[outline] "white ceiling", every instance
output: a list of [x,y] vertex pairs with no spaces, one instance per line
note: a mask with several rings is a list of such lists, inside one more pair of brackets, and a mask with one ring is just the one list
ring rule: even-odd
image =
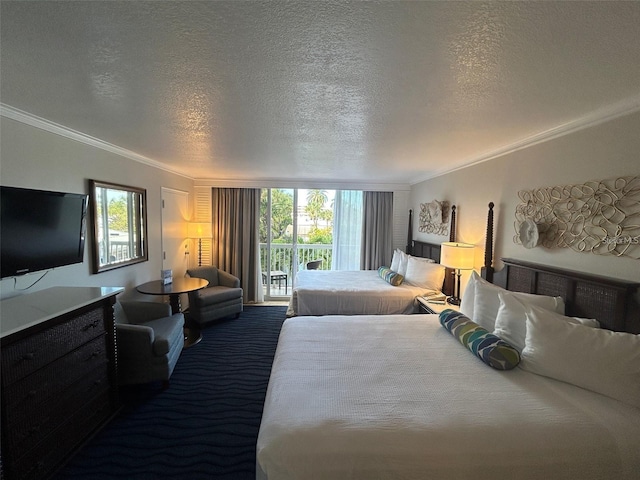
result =
[[463,165],[479,161],[568,130],[640,109],[640,2],[483,2],[210,1],[2,1],[0,5],[1,31],[1,101],[4,107],[24,112],[101,140],[195,179],[275,179],[410,184]]

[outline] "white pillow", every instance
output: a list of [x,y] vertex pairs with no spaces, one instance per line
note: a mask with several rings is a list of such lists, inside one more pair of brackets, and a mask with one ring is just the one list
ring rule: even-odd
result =
[[538,308],[532,307],[527,312],[527,330],[525,346],[522,352],[520,367],[527,371],[559,380],[602,394],[640,408],[640,335],[610,331],[553,319]]
[[401,261],[401,253],[400,249],[395,249],[393,253],[390,269],[394,272],[398,273]]
[[465,288],[464,293],[461,300],[460,308],[460,312],[468,318],[473,320],[474,314],[475,286],[477,283],[481,283],[490,284],[485,280],[474,270],[472,272],[468,282]]
[[408,263],[409,255],[401,250],[397,249],[400,255],[400,262],[398,268],[397,273],[399,273],[403,276],[406,276],[406,272]]
[[506,292],[514,296],[522,302],[526,303],[532,300],[534,304],[559,313],[564,314],[564,302],[561,297],[555,297],[524,293],[520,292],[511,292],[487,282],[477,282],[475,286],[474,306],[473,321],[492,333],[495,329],[496,320],[500,305],[499,292]]
[[439,264],[434,263],[424,258],[409,256],[404,281],[418,287],[434,290],[442,290],[445,272],[445,267]]
[[537,295],[524,299],[515,292],[501,291],[498,294],[500,305],[497,314],[495,324],[494,334],[521,352],[525,345],[527,310],[529,306],[537,306],[543,308],[546,313],[557,321],[568,321],[574,323],[580,323],[592,327],[599,328],[599,321],[591,319],[582,319],[575,317],[566,317],[558,312],[558,306],[561,302],[561,309],[564,313],[564,303],[561,297],[552,297]]

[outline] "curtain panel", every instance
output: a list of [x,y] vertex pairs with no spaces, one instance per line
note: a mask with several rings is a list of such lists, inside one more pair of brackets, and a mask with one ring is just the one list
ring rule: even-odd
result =
[[334,199],[333,252],[331,270],[360,270],[360,254],[362,247],[362,226],[363,204],[363,192],[354,190],[336,191]]
[[240,280],[243,291],[243,299],[245,303],[263,302],[263,296],[260,261],[259,225],[260,209],[260,189],[226,188],[212,188],[212,264],[225,271],[237,276]]
[[363,192],[363,213],[362,232],[361,269],[366,270],[378,269],[381,266],[386,266],[390,265],[393,247],[393,192]]

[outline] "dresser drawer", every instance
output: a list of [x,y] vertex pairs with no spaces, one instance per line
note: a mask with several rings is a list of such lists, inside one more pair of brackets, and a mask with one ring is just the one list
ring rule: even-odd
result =
[[30,415],[34,413],[40,405],[44,405],[47,410],[47,405],[78,380],[93,370],[99,365],[108,362],[105,339],[104,335],[95,339],[17,382],[3,389],[4,406],[16,416],[20,416],[25,412]]
[[75,413],[84,408],[87,400],[109,391],[108,374],[108,364],[103,363],[73,384],[63,394],[48,401],[46,407],[36,408],[34,412],[24,410],[7,418],[7,427],[11,433],[3,447],[5,451],[15,452],[16,456],[32,448],[60,426],[66,423]]
[[5,467],[10,474],[10,478],[14,480],[40,480],[48,475],[66,460],[69,453],[85,441],[89,434],[111,417],[113,412],[108,391],[87,403],[70,418],[67,422],[44,439],[33,448],[21,453],[21,456],[16,456],[16,461]]
[[2,346],[2,385],[5,387],[41,368],[72,350],[96,337],[105,333],[104,322],[104,310],[102,305],[80,313],[64,323],[59,324],[16,342]]

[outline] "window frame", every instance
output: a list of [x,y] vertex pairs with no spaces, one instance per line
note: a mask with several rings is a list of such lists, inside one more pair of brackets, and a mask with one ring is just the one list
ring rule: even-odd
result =
[[[89,180],[90,204],[92,219],[93,259],[92,258],[93,273],[99,273],[143,262],[148,261],[147,230],[147,216],[146,189],[108,182],[93,180]],[[109,232],[108,218],[108,210],[104,208],[106,204],[105,200],[110,190],[114,192],[122,192],[126,199],[126,219],[128,227],[125,240],[118,243],[127,247],[128,255],[122,259],[104,260],[103,249],[108,249],[108,245],[104,245],[103,235]],[[99,197],[103,200],[99,202]]]

